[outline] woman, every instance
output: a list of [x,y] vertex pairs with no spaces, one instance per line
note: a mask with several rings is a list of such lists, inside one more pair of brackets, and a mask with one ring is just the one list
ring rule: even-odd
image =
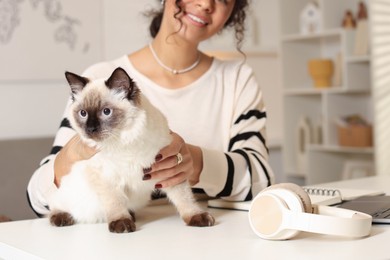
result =
[[[173,141],[156,156],[156,162],[150,169],[144,169],[143,180],[159,179],[156,189],[178,184],[186,180],[198,191],[203,192],[212,197],[220,197],[230,200],[249,200],[262,189],[272,184],[274,178],[268,162],[268,152],[265,140],[265,129],[266,115],[261,92],[254,78],[252,69],[241,61],[222,61],[204,54],[198,50],[199,43],[215,35],[226,27],[234,27],[238,51],[242,41],[247,0],[162,0],[162,11],[156,13],[149,29],[153,38],[149,45],[131,54],[112,61],[93,65],[84,72],[84,76],[94,78],[108,77],[115,68],[120,66],[125,69],[153,104],[165,114],[172,130]],[[30,204],[37,214],[44,214],[48,212],[46,201],[60,184],[62,176],[67,174],[74,162],[90,158],[98,151],[83,144],[70,128],[66,110],[61,126],[56,136],[51,154],[44,159],[32,177],[28,186]]]

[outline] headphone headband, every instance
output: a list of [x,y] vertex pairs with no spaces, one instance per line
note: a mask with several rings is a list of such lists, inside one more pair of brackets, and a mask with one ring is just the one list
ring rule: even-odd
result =
[[308,213],[291,211],[287,209],[283,209],[284,213],[287,217],[287,221],[284,223],[286,229],[295,229],[301,231],[323,234],[332,235],[354,237],[363,237],[368,235],[371,229],[372,217],[367,214],[350,210],[326,206],[320,206],[314,205],[315,211],[318,213],[312,214]]

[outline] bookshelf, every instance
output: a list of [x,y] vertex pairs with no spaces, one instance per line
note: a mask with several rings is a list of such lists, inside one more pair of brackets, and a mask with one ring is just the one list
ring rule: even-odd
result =
[[[370,147],[357,148],[339,146],[336,119],[342,116],[353,114],[359,114],[369,122],[373,123],[373,114],[371,88],[371,55],[354,55],[356,30],[342,28],[342,22],[346,10],[351,10],[353,14],[357,13],[360,0],[354,0],[343,1],[337,0],[320,0],[316,1],[319,8],[321,29],[313,33],[302,34],[300,28],[300,13],[312,0],[279,0],[280,14],[280,51],[284,116],[284,143],[283,147],[284,175],[287,180],[296,178],[301,179],[306,184],[313,184],[340,180],[346,162],[351,160],[368,161],[374,161],[374,149]],[[333,60],[333,64],[340,64],[334,69],[338,71],[340,80],[333,79],[333,84],[326,88],[315,88],[308,72],[308,61],[317,58]],[[303,117],[310,122],[311,140],[304,147],[304,159],[297,155],[302,154],[301,132],[297,129]],[[365,1],[367,8],[369,8],[369,1]]]

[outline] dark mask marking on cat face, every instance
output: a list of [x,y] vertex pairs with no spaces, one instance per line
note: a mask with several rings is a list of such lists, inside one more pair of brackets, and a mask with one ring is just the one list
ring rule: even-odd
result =
[[85,130],[86,134],[92,138],[99,138],[99,137],[101,130],[101,124],[98,115],[97,116],[98,111],[95,109],[91,109],[89,110],[88,111],[88,117],[86,123]]
[[[100,141],[107,138],[117,130],[121,128],[121,124],[125,123],[125,111],[114,104],[110,103],[109,101],[105,101],[99,92],[90,91],[88,96],[85,96],[82,103],[81,103],[74,109],[73,113],[75,120],[78,125],[83,131],[85,136],[96,141]],[[86,111],[87,117],[85,118],[81,117],[79,113],[82,110]],[[110,114],[105,113],[105,108],[109,113]]]
[[124,91],[126,93],[126,97],[129,101],[133,101],[136,105],[138,105],[140,101],[140,93],[139,89],[135,83],[129,76],[125,70],[120,67],[119,67],[115,69],[111,75],[107,81],[106,79],[106,84],[109,89],[116,89],[120,91]]

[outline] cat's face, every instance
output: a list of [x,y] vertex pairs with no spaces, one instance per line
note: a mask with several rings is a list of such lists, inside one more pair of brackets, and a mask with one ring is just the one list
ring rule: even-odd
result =
[[71,114],[69,119],[73,128],[80,134],[82,138],[88,141],[93,141],[98,143],[108,138],[115,137],[119,139],[121,131],[129,125],[129,121],[136,119],[138,113],[139,95],[139,90],[135,84],[123,69],[117,68],[107,80],[102,79],[92,81],[87,78],[68,72],[64,73],[68,81],[72,91],[73,103],[71,107]]

